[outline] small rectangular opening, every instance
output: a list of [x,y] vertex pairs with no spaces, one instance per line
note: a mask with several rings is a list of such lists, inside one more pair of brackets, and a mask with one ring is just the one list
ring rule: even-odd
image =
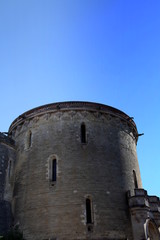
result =
[[91,201],[88,197],[86,200],[86,222],[87,224],[91,224],[92,222],[92,210]]
[[56,165],[56,159],[52,160],[52,181],[56,181],[56,176],[57,172],[56,174],[57,170],[56,167],[57,163]]
[[81,126],[81,143],[86,143],[86,127],[84,123],[82,123]]
[[135,188],[138,188],[138,184],[135,170],[133,170],[133,176]]

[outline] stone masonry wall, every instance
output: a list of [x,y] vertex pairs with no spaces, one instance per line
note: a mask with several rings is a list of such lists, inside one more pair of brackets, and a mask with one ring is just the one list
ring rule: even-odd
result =
[[[23,232],[26,239],[39,240],[47,239],[51,238],[60,240],[63,239],[126,239],[131,240],[133,239],[129,212],[127,202],[126,192],[129,190],[133,191],[135,187],[135,180],[133,176],[133,170],[135,171],[137,180],[138,187],[142,187],[139,169],[136,152],[136,141],[131,126],[125,121],[114,115],[98,111],[74,110],[67,109],[66,111],[58,110],[52,113],[47,113],[40,116],[36,116],[31,119],[27,119],[10,132],[15,140],[17,149],[17,158],[14,168],[15,173],[13,197],[13,211],[15,219],[15,224],[19,224]],[[86,198],[91,199],[92,205],[92,224],[86,224]],[[54,158],[57,162],[57,177],[55,182],[50,180],[51,162]],[[81,143],[81,124],[84,123],[86,128],[86,143]]]
[[[8,171],[9,163],[15,158],[14,153],[15,155],[14,149],[14,145],[13,141],[6,136],[4,134],[0,133],[0,235],[2,235],[7,232],[12,224],[11,204],[11,203],[9,200],[9,199],[5,199],[5,195],[6,179],[8,177]],[[8,191],[8,194],[6,195],[10,195],[10,199],[11,201],[11,195]],[[10,171],[11,173],[11,168]]]
[[154,196],[148,196],[147,191],[143,189],[135,189],[135,191],[133,195],[132,195],[129,190],[128,195],[128,199],[131,217],[131,218],[133,233],[134,240],[141,239],[143,240],[148,239],[160,240],[160,233],[158,229],[160,228],[160,201],[158,197]]

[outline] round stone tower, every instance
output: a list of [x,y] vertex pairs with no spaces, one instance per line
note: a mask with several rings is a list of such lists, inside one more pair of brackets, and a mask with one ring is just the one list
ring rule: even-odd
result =
[[129,116],[115,108],[100,104],[88,102],[62,102],[47,105],[36,108],[24,113],[16,119],[10,126],[9,133],[15,141],[17,152],[17,157],[14,168],[13,212],[15,221],[20,227],[24,234],[25,239],[29,240],[58,239],[56,240],[95,239],[125,239],[132,240],[133,238],[126,194],[130,189],[131,193],[136,188],[141,188],[141,181],[136,151],[136,145],[138,137],[138,133],[135,123]]

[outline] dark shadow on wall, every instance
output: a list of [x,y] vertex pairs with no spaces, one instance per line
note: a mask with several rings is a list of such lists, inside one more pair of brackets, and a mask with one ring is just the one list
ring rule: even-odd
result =
[[11,211],[11,204],[7,201],[4,200],[0,200],[0,236],[2,236],[7,233],[10,229],[12,225],[13,219],[13,217]]

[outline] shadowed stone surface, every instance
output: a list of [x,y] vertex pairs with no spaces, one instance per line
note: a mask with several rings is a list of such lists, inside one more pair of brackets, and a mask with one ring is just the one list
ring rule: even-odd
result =
[[7,200],[4,199],[6,183],[6,177],[8,166],[9,161],[13,160],[15,158],[14,153],[14,141],[4,134],[0,133],[0,235],[2,235],[9,230],[9,229],[12,224],[11,204],[11,203],[8,198]]

